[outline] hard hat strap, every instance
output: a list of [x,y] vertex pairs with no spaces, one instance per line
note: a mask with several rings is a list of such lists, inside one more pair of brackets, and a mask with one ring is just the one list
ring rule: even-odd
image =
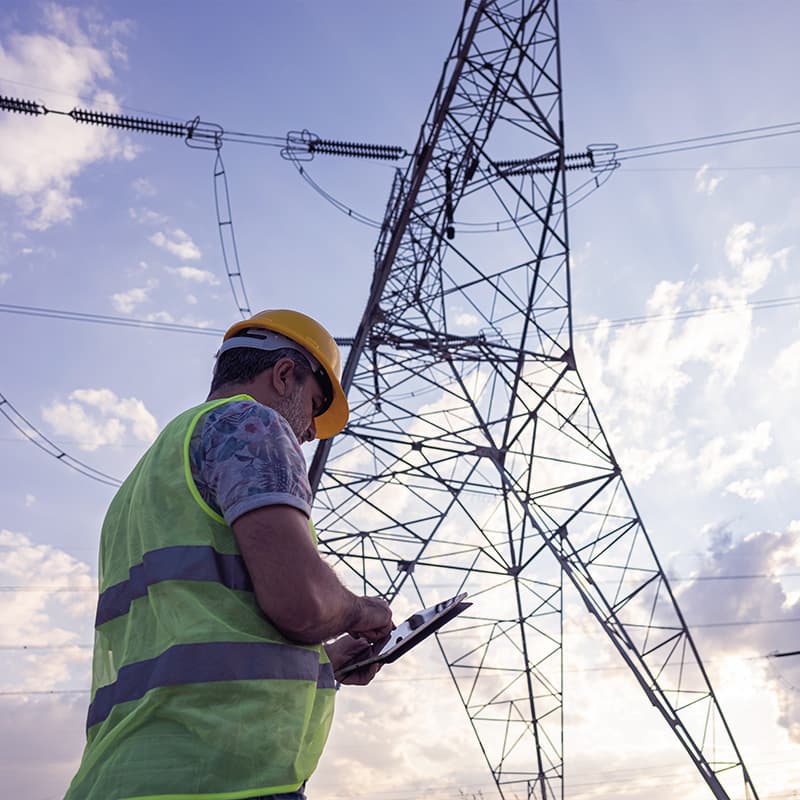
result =
[[269,351],[284,349],[292,349],[303,355],[308,361],[313,371],[317,372],[321,367],[320,363],[304,347],[288,337],[270,330],[259,328],[253,328],[238,334],[222,343],[216,357],[229,350],[241,348]]

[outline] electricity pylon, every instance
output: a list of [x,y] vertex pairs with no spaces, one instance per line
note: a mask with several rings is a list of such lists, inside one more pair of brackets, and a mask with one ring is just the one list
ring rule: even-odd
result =
[[563,797],[562,580],[565,575],[607,634],[649,699],[672,728],[716,798],[757,797],[674,596],[576,368],[572,347],[566,173],[571,166],[592,166],[592,153],[571,157],[564,152],[557,10],[556,0],[469,0],[407,172],[396,176],[375,254],[375,269],[367,305],[343,371],[353,415],[343,435],[319,445],[310,470],[322,547],[356,575],[364,591],[394,599],[402,592],[427,605],[466,587],[475,606],[438,635],[439,645],[500,792],[550,800]]

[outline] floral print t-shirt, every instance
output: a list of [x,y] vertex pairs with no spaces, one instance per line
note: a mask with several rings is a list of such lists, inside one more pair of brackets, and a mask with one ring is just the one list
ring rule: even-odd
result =
[[293,506],[310,517],[312,497],[305,462],[297,439],[286,420],[276,411],[253,400],[237,400],[212,409],[196,425],[189,445],[189,456],[193,478],[202,498],[231,525],[238,517],[257,508],[280,504]]

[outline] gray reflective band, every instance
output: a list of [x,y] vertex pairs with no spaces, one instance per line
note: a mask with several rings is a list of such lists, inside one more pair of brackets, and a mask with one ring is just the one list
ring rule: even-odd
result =
[[292,680],[316,684],[317,689],[334,689],[335,685],[331,663],[320,663],[319,652],[285,644],[261,642],[214,642],[208,643],[174,645],[155,658],[140,661],[122,667],[118,672],[116,681],[97,690],[88,711],[87,729],[105,720],[117,704],[141,699],[148,691],[162,687],[225,681]]
[[286,348],[297,351],[307,359],[313,371],[317,373],[321,368],[321,364],[309,352],[306,348],[289,338],[273,331],[261,328],[253,328],[240,333],[224,342],[218,351],[217,356],[229,350],[242,348],[272,351]]
[[133,601],[147,596],[149,587],[165,581],[204,581],[217,582],[230,589],[240,591],[252,591],[252,583],[241,555],[220,553],[210,546],[202,545],[182,545],[162,548],[146,552],[140,563],[131,567],[127,579],[105,589],[99,596],[95,624],[98,627],[115,618],[127,614]]

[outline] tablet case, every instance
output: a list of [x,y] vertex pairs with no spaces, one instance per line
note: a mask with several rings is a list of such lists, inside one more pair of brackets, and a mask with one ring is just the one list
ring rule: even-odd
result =
[[337,670],[337,676],[341,678],[354,671],[374,663],[388,663],[393,662],[435,632],[452,619],[460,614],[473,604],[465,601],[468,593],[462,593],[438,603],[434,606],[422,609],[411,616],[393,630],[388,639],[379,652],[365,659],[356,661]]

